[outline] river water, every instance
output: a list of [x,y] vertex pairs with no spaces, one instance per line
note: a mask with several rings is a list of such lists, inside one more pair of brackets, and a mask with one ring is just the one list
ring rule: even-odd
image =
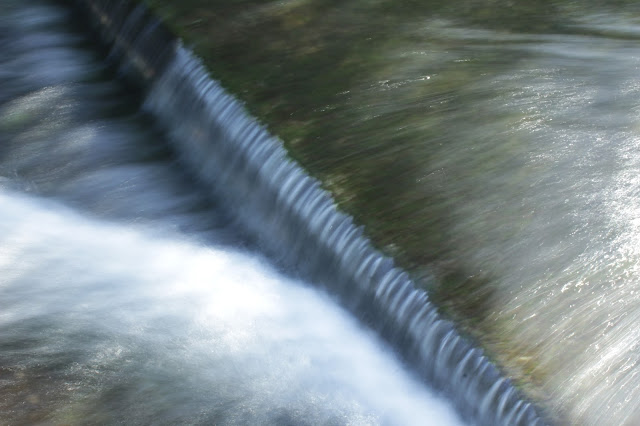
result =
[[[632,425],[640,421],[640,386],[637,324],[640,316],[640,155],[639,14],[610,8],[579,9],[565,1],[568,13],[530,22],[501,26],[417,13],[391,19],[371,45],[365,37],[334,64],[318,61],[318,68],[308,66],[313,55],[333,59],[322,50],[331,37],[291,37],[297,27],[314,28],[303,2],[279,2],[232,20],[229,36],[215,38],[235,53],[242,44],[232,38],[247,35],[264,12],[285,36],[285,44],[265,31],[266,50],[279,63],[262,84],[242,49],[234,75],[246,75],[258,99],[280,107],[292,121],[291,134],[308,134],[289,143],[310,167],[325,172],[325,183],[346,203],[365,208],[379,243],[391,252],[404,243],[407,263],[444,308],[467,326],[511,376],[561,424]],[[415,382],[377,339],[322,295],[281,274],[255,253],[221,202],[212,201],[178,165],[148,118],[138,112],[137,100],[109,75],[89,42],[68,29],[66,12],[38,3],[3,2],[0,32],[0,215],[0,365],[1,407],[11,423],[46,421],[65,423],[135,421],[143,423],[156,419],[210,423],[431,423],[459,422],[449,407]],[[344,10],[329,2],[316,26],[345,29],[333,36],[339,43],[350,28],[367,28],[365,7],[354,1]],[[365,71],[350,79],[329,78],[335,93],[316,104],[306,81],[348,67],[350,58],[366,62]],[[305,65],[288,71],[286,59]],[[223,48],[219,50],[230,64],[235,57]]]
[[4,1],[0,7],[0,424],[172,424],[463,424],[451,406],[417,381],[381,342],[329,298],[301,282],[285,277],[248,243],[224,209],[210,200],[169,154],[163,137],[138,110],[137,99],[114,79],[90,43],[71,29],[69,12],[47,3]]

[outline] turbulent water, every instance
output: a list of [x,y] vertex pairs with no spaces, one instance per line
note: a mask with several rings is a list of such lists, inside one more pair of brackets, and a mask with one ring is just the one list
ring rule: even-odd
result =
[[213,423],[238,424],[462,424],[450,405],[417,382],[376,338],[330,300],[303,283],[283,277],[258,254],[250,251],[227,213],[205,197],[165,150],[164,139],[137,110],[134,100],[110,75],[85,39],[71,31],[68,12],[44,3],[2,2],[0,14],[0,424]]

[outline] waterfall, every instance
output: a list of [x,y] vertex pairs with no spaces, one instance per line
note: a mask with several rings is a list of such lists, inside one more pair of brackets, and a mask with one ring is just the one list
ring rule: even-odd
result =
[[379,332],[425,381],[452,400],[464,418],[483,425],[535,425],[545,423],[537,408],[525,400],[515,388],[483,354],[459,334],[451,322],[441,317],[424,291],[417,289],[406,272],[395,266],[393,261],[375,249],[351,217],[339,211],[330,195],[298,165],[289,158],[281,143],[245,111],[244,107],[209,76],[201,62],[172,35],[143,5],[125,1],[80,1],[75,2],[76,7],[88,16],[101,40],[110,48],[109,59],[116,64],[121,75],[144,90],[144,108],[168,135],[175,151],[189,170],[209,188],[214,199],[222,199],[243,229],[274,257],[312,282],[322,286],[367,325]]

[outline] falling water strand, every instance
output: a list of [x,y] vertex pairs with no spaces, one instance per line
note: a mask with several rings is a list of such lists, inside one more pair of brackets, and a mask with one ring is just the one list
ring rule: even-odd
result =
[[246,231],[258,239],[264,249],[311,280],[324,286],[354,313],[380,332],[419,373],[429,383],[452,399],[462,415],[478,424],[510,424],[533,425],[545,423],[532,404],[525,402],[513,386],[482,353],[459,335],[451,322],[440,317],[422,290],[416,289],[407,274],[394,266],[393,261],[375,250],[350,217],[337,210],[331,196],[288,157],[281,143],[245,112],[244,107],[211,78],[199,60],[168,33],[160,23],[141,6],[127,1],[87,1],[75,2],[88,13],[105,43],[112,47],[110,59],[118,64],[122,73],[146,89],[145,108],[165,130],[182,160],[210,189],[215,198],[222,198]]

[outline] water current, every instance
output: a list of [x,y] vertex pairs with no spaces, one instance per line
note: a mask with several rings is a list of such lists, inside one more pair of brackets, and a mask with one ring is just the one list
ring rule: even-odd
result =
[[[181,48],[145,98],[130,94],[86,38],[73,28],[69,11],[46,3],[7,0],[0,5],[0,395],[0,424],[153,422],[288,424],[460,424],[459,417],[485,424],[525,422],[536,415],[475,349],[470,347],[407,280],[361,240],[359,232],[286,157],[218,86],[212,83],[189,52]],[[639,21],[635,15],[608,9],[577,12],[567,1],[569,21],[522,32],[478,27],[436,16],[391,21],[394,35],[359,60],[372,60],[369,74],[349,81],[327,105],[305,105],[310,96],[292,96],[334,142],[323,141],[323,154],[337,165],[325,183],[357,195],[359,181],[376,202],[370,214],[392,219],[389,233],[407,240],[428,287],[444,306],[465,313],[490,352],[560,424],[633,425],[640,421],[640,383],[638,349],[640,233]],[[268,263],[275,253],[284,257],[320,258],[309,275],[346,276],[323,294],[288,274]],[[378,335],[398,344],[404,360],[425,367],[423,376],[452,401],[439,397],[410,374]],[[333,9],[324,17],[357,23],[363,12],[354,1],[354,11]],[[469,287],[453,295],[440,278],[453,269]],[[147,18],[134,9],[127,30],[135,37]],[[305,61],[323,46],[321,37],[313,48],[284,50]],[[232,23],[239,27],[262,13],[280,15],[275,4]],[[385,318],[379,326],[362,305],[371,302]],[[295,19],[295,2],[277,2]],[[337,299],[362,318],[358,320],[335,305]],[[476,305],[456,304],[468,294]],[[289,19],[289,31],[305,20]],[[321,248],[306,243],[317,236]],[[304,152],[304,141],[291,144]],[[280,46],[275,35],[268,47]]]
[[[567,424],[637,424],[640,420],[639,352],[638,347],[640,240],[640,87],[638,77],[640,59],[638,18],[634,15],[609,10],[601,14],[582,14],[564,34],[521,34],[434,24],[428,29],[444,42],[438,50],[461,69],[466,65],[476,73],[456,90],[435,127],[442,131],[435,143],[425,143],[425,167],[411,191],[434,191],[447,207],[446,219],[452,264],[462,267],[490,292],[485,309],[475,320],[494,332],[488,340],[518,363],[535,384],[537,399],[552,407]],[[396,77],[407,86],[389,89],[388,101],[379,101],[382,109],[404,106],[407,115],[417,86],[412,80],[432,60],[425,47],[404,53],[410,64],[399,65]],[[382,89],[374,93],[387,97]]]
[[463,424],[451,406],[415,379],[389,349],[326,295],[284,275],[250,247],[227,213],[201,191],[170,155],[163,136],[138,109],[137,100],[113,77],[89,41],[73,31],[68,11],[44,2],[3,1],[0,8],[0,424],[353,424]]

